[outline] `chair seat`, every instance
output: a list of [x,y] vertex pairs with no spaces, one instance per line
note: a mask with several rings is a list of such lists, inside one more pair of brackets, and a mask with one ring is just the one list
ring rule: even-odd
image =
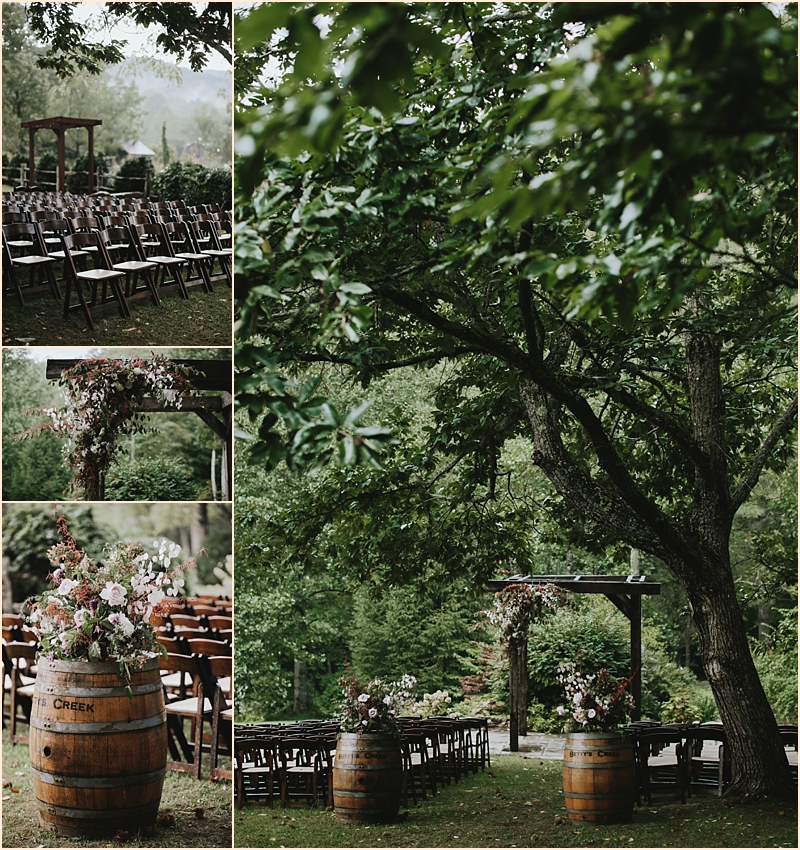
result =
[[36,265],[50,263],[54,262],[54,260],[51,256],[31,255],[24,255],[26,256],[14,257],[11,261],[17,265]]
[[[66,260],[66,255],[64,251],[60,250],[58,251],[52,251],[48,252],[48,256],[56,260],[61,261]],[[70,253],[73,258],[88,257],[89,255],[86,251],[80,250],[72,250]]]
[[101,269],[92,269],[78,272],[77,276],[81,279],[99,281],[124,277],[124,272],[119,271],[115,271],[99,268]]
[[[186,716],[196,716],[198,712],[198,699],[195,697],[191,697],[166,704],[167,712],[171,714],[178,714]],[[211,713],[212,709],[212,705],[209,699],[204,697],[203,704],[203,713]]]
[[147,262],[131,260],[112,264],[115,270],[128,271],[138,271],[156,268],[158,263],[152,262]]

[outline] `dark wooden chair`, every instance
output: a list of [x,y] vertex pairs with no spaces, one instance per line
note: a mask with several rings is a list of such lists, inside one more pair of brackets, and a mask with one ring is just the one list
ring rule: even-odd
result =
[[[21,306],[24,306],[24,293],[32,294],[48,290],[55,299],[60,298],[60,290],[54,272],[55,259],[47,253],[36,223],[29,222],[11,224],[2,226],[4,290],[14,290]],[[19,276],[26,269],[28,273],[27,284],[23,284]]]
[[[67,277],[64,307],[64,319],[68,318],[70,312],[81,311],[89,327],[94,328],[93,314],[115,306],[122,317],[131,316],[121,283],[126,276],[124,271],[114,270],[111,266],[111,260],[106,255],[98,232],[77,232],[72,234],[62,236],[62,243],[66,264],[65,273]],[[87,251],[93,248],[97,253],[97,266],[92,269],[78,269],[76,252]],[[76,304],[71,303],[73,288],[77,298]],[[87,288],[89,299],[84,291],[84,285]]]
[[[204,727],[205,723],[211,723],[213,706],[204,686],[204,678],[207,682],[206,672],[201,669],[198,657],[169,654],[160,660],[161,669],[169,674],[180,673],[192,676],[192,695],[181,699],[170,699],[169,692],[165,693],[169,752],[170,756],[166,764],[169,769],[190,773],[194,780],[200,779]],[[184,724],[188,719],[190,726],[191,745],[185,734]]]
[[689,795],[707,793],[720,796],[731,781],[733,770],[733,765],[724,728],[721,724],[703,724],[687,728],[685,735],[686,751],[687,791]]
[[30,724],[30,720],[35,681],[35,672],[34,668],[37,649],[35,644],[24,642],[13,642],[3,645],[4,693],[9,693],[9,730],[11,744],[28,743],[28,735],[17,734],[17,724],[22,723]]
[[284,808],[294,805],[316,806],[322,785],[322,758],[317,737],[291,737],[281,738],[278,743],[278,750],[281,786],[281,801]]
[[175,256],[162,224],[153,222],[132,225],[131,231],[137,246],[138,260],[157,263],[159,274],[157,284],[158,292],[162,293],[177,290],[182,298],[187,299],[188,293],[183,276],[187,261]]
[[236,807],[241,808],[249,802],[264,802],[272,809],[275,798],[280,799],[280,788],[278,762],[275,742],[269,737],[249,737],[241,738],[237,736],[234,742],[234,766]]
[[187,288],[196,285],[202,285],[207,293],[213,291],[210,275],[214,260],[209,254],[200,252],[197,247],[191,230],[185,222],[169,221],[163,223],[164,230],[168,237],[171,250],[174,255],[187,263],[184,281]]
[[677,729],[658,727],[640,729],[637,733],[634,746],[639,796],[649,804],[653,801],[653,790],[666,791],[676,796],[684,803],[686,799],[686,763],[683,733]]
[[155,262],[138,259],[135,244],[127,226],[115,227],[107,228],[100,232],[100,237],[111,263],[111,268],[116,271],[123,271],[126,275],[124,292],[128,303],[148,297],[155,306],[160,306],[161,302],[155,285],[154,272],[158,267]]

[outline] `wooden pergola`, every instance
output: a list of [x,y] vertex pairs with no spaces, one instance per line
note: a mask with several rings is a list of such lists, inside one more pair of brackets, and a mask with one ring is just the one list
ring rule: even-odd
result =
[[[558,575],[516,575],[509,578],[488,581],[489,589],[496,592],[514,584],[527,584],[535,586],[550,584],[570,592],[604,594],[630,621],[630,674],[632,678],[630,691],[635,703],[631,719],[641,720],[641,599],[643,595],[660,595],[661,584],[657,582],[647,582],[645,576],[623,575],[609,576]],[[518,659],[519,670],[512,669],[510,680],[511,687],[510,700],[510,751],[518,751],[518,734],[526,734],[525,706],[521,706],[519,690],[527,694],[527,653],[525,657]]]
[[[230,501],[232,491],[232,425],[233,419],[232,376],[232,360],[189,360],[177,359],[172,361],[179,365],[187,366],[201,374],[188,378],[198,390],[217,393],[197,398],[183,398],[180,410],[167,405],[155,398],[145,398],[137,411],[142,412],[193,412],[223,441],[221,485],[223,500]],[[59,379],[63,371],[72,368],[82,360],[76,359],[47,359],[46,376],[50,381]],[[100,501],[105,498],[101,490]]]
[[56,133],[57,139],[57,157],[58,161],[57,182],[57,189],[61,192],[65,192],[65,144],[64,137],[67,130],[81,128],[85,128],[88,133],[88,192],[92,193],[94,189],[94,127],[102,124],[102,120],[59,116],[22,122],[20,127],[29,129],[29,185],[35,185],[35,164],[34,141],[35,134],[38,129],[49,129]]

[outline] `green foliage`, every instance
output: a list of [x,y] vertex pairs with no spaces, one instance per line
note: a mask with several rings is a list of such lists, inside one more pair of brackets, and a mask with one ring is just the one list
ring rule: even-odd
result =
[[156,175],[152,181],[150,194],[153,199],[161,201],[182,200],[189,206],[201,204],[216,203],[223,209],[231,209],[231,172],[225,168],[209,169],[197,163],[174,162]]
[[20,603],[30,596],[43,592],[47,586],[47,579],[51,566],[46,554],[49,548],[61,540],[57,532],[56,519],[59,514],[66,517],[71,532],[88,555],[94,559],[102,559],[103,549],[108,540],[96,521],[92,506],[72,504],[58,506],[58,515],[55,510],[36,505],[6,504],[3,508],[3,555],[9,559],[9,572],[14,603]]
[[177,459],[166,457],[161,459],[149,458],[139,458],[132,462],[128,460],[119,461],[110,468],[106,477],[106,498],[111,500],[126,501],[190,501],[197,498],[197,483],[192,480],[190,470]]
[[45,185],[55,187],[57,183],[57,179],[58,159],[56,154],[50,151],[47,151],[39,157],[35,164],[36,181],[37,185]]
[[683,723],[688,724],[706,722],[719,719],[713,699],[710,695],[699,697],[688,692],[681,692],[675,694],[663,704],[658,719],[664,723]]
[[[200,71],[206,64],[208,52],[212,49],[230,61],[231,9],[226,3],[207,3],[205,9],[196,8],[194,4],[150,2],[144,3],[114,2],[105,5],[106,21],[120,20],[132,22],[141,27],[159,29],[156,42],[161,50],[174,56],[177,62],[187,59],[193,71]],[[35,1],[28,6],[29,25],[38,39],[48,46],[47,52],[37,60],[38,67],[52,69],[61,78],[68,78],[80,73],[99,74],[105,65],[118,63],[124,60],[126,41],[118,39],[91,41],[92,27],[75,20],[71,4],[56,4]]]
[[782,610],[777,624],[766,644],[755,644],[754,649],[755,662],[770,704],[779,723],[797,724],[798,714],[798,611],[796,603],[792,608]]
[[563,702],[563,694],[557,680],[559,663],[572,661],[583,671],[592,672],[605,667],[614,678],[628,677],[630,661],[629,635],[626,621],[617,612],[599,604],[589,603],[558,609],[546,622],[534,624],[531,628],[529,638],[529,696],[549,707]]
[[139,192],[146,193],[146,188],[154,173],[152,163],[148,157],[128,157],[121,165],[117,173],[114,188],[114,192]]
[[[75,193],[84,193],[88,192],[88,175],[89,165],[88,154],[82,154],[75,160],[71,170],[73,173],[68,174],[66,180],[66,188],[68,192]],[[95,175],[94,186],[97,189],[97,174],[100,172],[107,172],[109,167],[107,157],[99,151],[94,154]]]
[[465,672],[464,651],[470,640],[469,630],[475,619],[476,601],[474,595],[454,586],[425,585],[387,589],[379,599],[371,598],[366,591],[355,592],[350,645],[352,667],[358,679],[380,678],[395,681],[408,673],[416,678],[418,693],[447,689],[452,696],[460,690],[459,683]]
[[3,499],[13,501],[56,500],[62,496],[71,479],[62,455],[63,442],[52,432],[38,433],[35,439],[30,438],[20,439],[22,435],[50,418],[36,412],[38,408],[59,405],[61,398],[57,388],[45,378],[43,365],[32,360],[27,350],[4,348],[2,357],[3,369],[3,416],[2,421]]

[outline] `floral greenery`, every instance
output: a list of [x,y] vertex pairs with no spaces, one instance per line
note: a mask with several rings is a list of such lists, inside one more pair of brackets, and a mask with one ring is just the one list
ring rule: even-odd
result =
[[433,693],[425,693],[420,701],[413,704],[410,711],[425,718],[443,715],[451,711],[452,698],[446,690],[438,690]]
[[521,583],[507,586],[495,594],[493,608],[486,612],[489,623],[499,628],[501,641],[506,645],[509,654],[513,652],[515,647],[526,640],[531,622],[539,620],[546,608],[554,609],[561,599],[561,593],[555,585],[550,584],[535,586]]
[[573,663],[559,664],[559,681],[563,686],[567,702],[566,706],[558,706],[557,711],[559,715],[566,718],[565,731],[613,731],[625,723],[634,705],[633,698],[627,691],[631,679],[617,680],[604,668],[595,673],[589,674],[579,671]]
[[96,498],[100,492],[100,481],[118,451],[117,438],[145,430],[142,413],[138,409],[146,396],[154,396],[159,400],[180,410],[183,397],[197,393],[189,379],[191,369],[175,364],[160,354],[148,358],[111,360],[100,358],[82,360],[70,369],[63,372],[59,382],[67,405],[62,409],[49,408],[43,411],[51,417],[51,422],[43,426],[70,440],[65,448],[68,464],[77,471],[73,487],[88,499]]
[[55,569],[49,577],[56,583],[51,590],[26,600],[27,619],[36,632],[41,648],[41,654],[50,660],[119,661],[121,679],[130,680],[130,667],[143,659],[163,652],[150,621],[151,613],[165,613],[167,596],[177,596],[184,582],[180,575],[192,562],[171,568],[171,562],[180,554],[180,547],[163,540],[154,542],[159,554],[150,556],[139,543],[118,543],[108,547],[103,564],[96,564],[77,545],[64,517],[58,517],[57,524],[62,540],[48,550],[48,557]]
[[413,676],[404,676],[400,682],[385,682],[379,679],[372,679],[363,687],[351,672],[339,679],[343,698],[336,717],[342,732],[361,734],[383,732],[395,738],[400,738],[400,731],[396,719],[401,706],[407,704],[416,681]]

